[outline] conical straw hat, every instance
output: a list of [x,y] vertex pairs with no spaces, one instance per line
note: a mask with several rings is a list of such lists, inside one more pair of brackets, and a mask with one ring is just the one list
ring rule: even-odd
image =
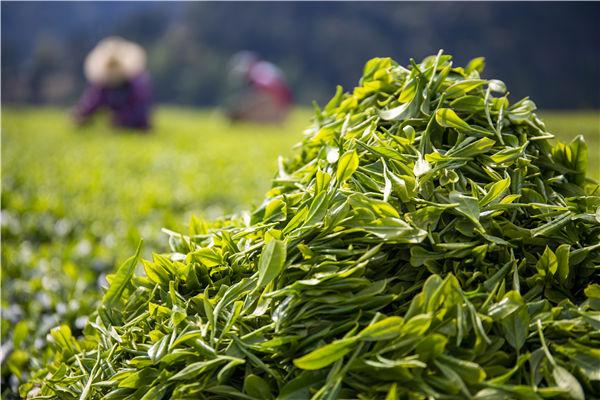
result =
[[146,59],[145,51],[138,45],[119,37],[109,37],[99,42],[86,58],[84,66],[84,72],[86,77],[91,83],[111,86],[119,84],[139,74],[145,69]]

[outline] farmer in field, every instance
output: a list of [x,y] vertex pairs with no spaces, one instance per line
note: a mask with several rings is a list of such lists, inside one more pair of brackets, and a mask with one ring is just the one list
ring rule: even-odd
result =
[[259,58],[255,53],[244,51],[233,56],[230,62],[228,75],[229,97],[226,101],[225,110],[228,117],[231,121],[250,121],[264,123],[280,123],[285,119],[292,105],[292,99],[291,92],[280,69],[273,64]]
[[151,108],[151,86],[149,76],[146,70],[146,58],[145,51],[138,45],[119,37],[109,37],[99,42],[86,58],[84,66],[84,73],[89,83],[73,112],[75,121],[79,124],[85,123],[98,111],[102,109],[109,109],[112,113],[112,119],[114,126],[147,130],[150,126],[149,120]]

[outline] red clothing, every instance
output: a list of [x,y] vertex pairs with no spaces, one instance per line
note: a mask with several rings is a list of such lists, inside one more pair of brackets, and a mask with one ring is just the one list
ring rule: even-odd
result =
[[250,85],[258,90],[263,91],[269,94],[281,105],[291,105],[292,99],[291,91],[290,90],[285,82],[283,75],[277,67],[271,63],[266,61],[258,61],[253,63],[248,70],[247,79]]
[[240,52],[231,58],[228,83],[229,95],[225,104],[226,113],[231,121],[251,121],[263,123],[278,123],[284,121],[292,106],[292,96],[291,91],[286,83],[282,72],[272,63],[262,60],[255,54],[251,52]]

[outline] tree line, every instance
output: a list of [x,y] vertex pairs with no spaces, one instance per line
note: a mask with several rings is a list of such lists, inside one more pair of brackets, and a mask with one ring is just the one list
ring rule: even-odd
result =
[[457,63],[463,64],[475,56],[485,56],[487,63],[486,76],[503,79],[513,91],[512,98],[529,95],[543,108],[600,108],[600,27],[600,5],[596,3],[409,3],[330,2],[198,3],[10,3],[2,4],[2,98],[5,103],[67,104],[75,100],[84,85],[82,65],[86,53],[104,36],[116,34],[137,41],[146,48],[157,102],[208,106],[219,104],[224,94],[226,61],[237,51],[245,49],[254,51],[283,68],[298,103],[322,102],[332,95],[338,83],[348,90],[356,83],[367,59],[377,56],[390,56],[404,64],[413,56],[417,61],[441,48],[457,57]]

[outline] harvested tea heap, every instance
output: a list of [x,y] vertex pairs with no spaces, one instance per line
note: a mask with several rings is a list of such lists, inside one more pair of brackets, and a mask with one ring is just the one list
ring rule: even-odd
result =
[[317,109],[314,121],[292,161],[282,162],[264,204],[247,217],[208,224],[193,218],[188,236],[169,231],[173,252],[143,262],[145,273],[136,274],[140,250],[114,273],[102,303],[86,329],[86,338],[76,340],[66,325],[54,329],[50,336],[56,349],[55,360],[21,388],[22,395],[70,399],[455,399],[494,399],[589,398],[600,395],[600,199],[598,187],[586,178],[587,148],[581,136],[569,144],[554,144],[529,99],[510,104],[502,81],[480,79],[484,59],[475,59],[464,68],[452,66],[451,57],[441,53],[404,67],[387,58],[369,60],[359,86],[350,94],[340,89],[323,110]]

